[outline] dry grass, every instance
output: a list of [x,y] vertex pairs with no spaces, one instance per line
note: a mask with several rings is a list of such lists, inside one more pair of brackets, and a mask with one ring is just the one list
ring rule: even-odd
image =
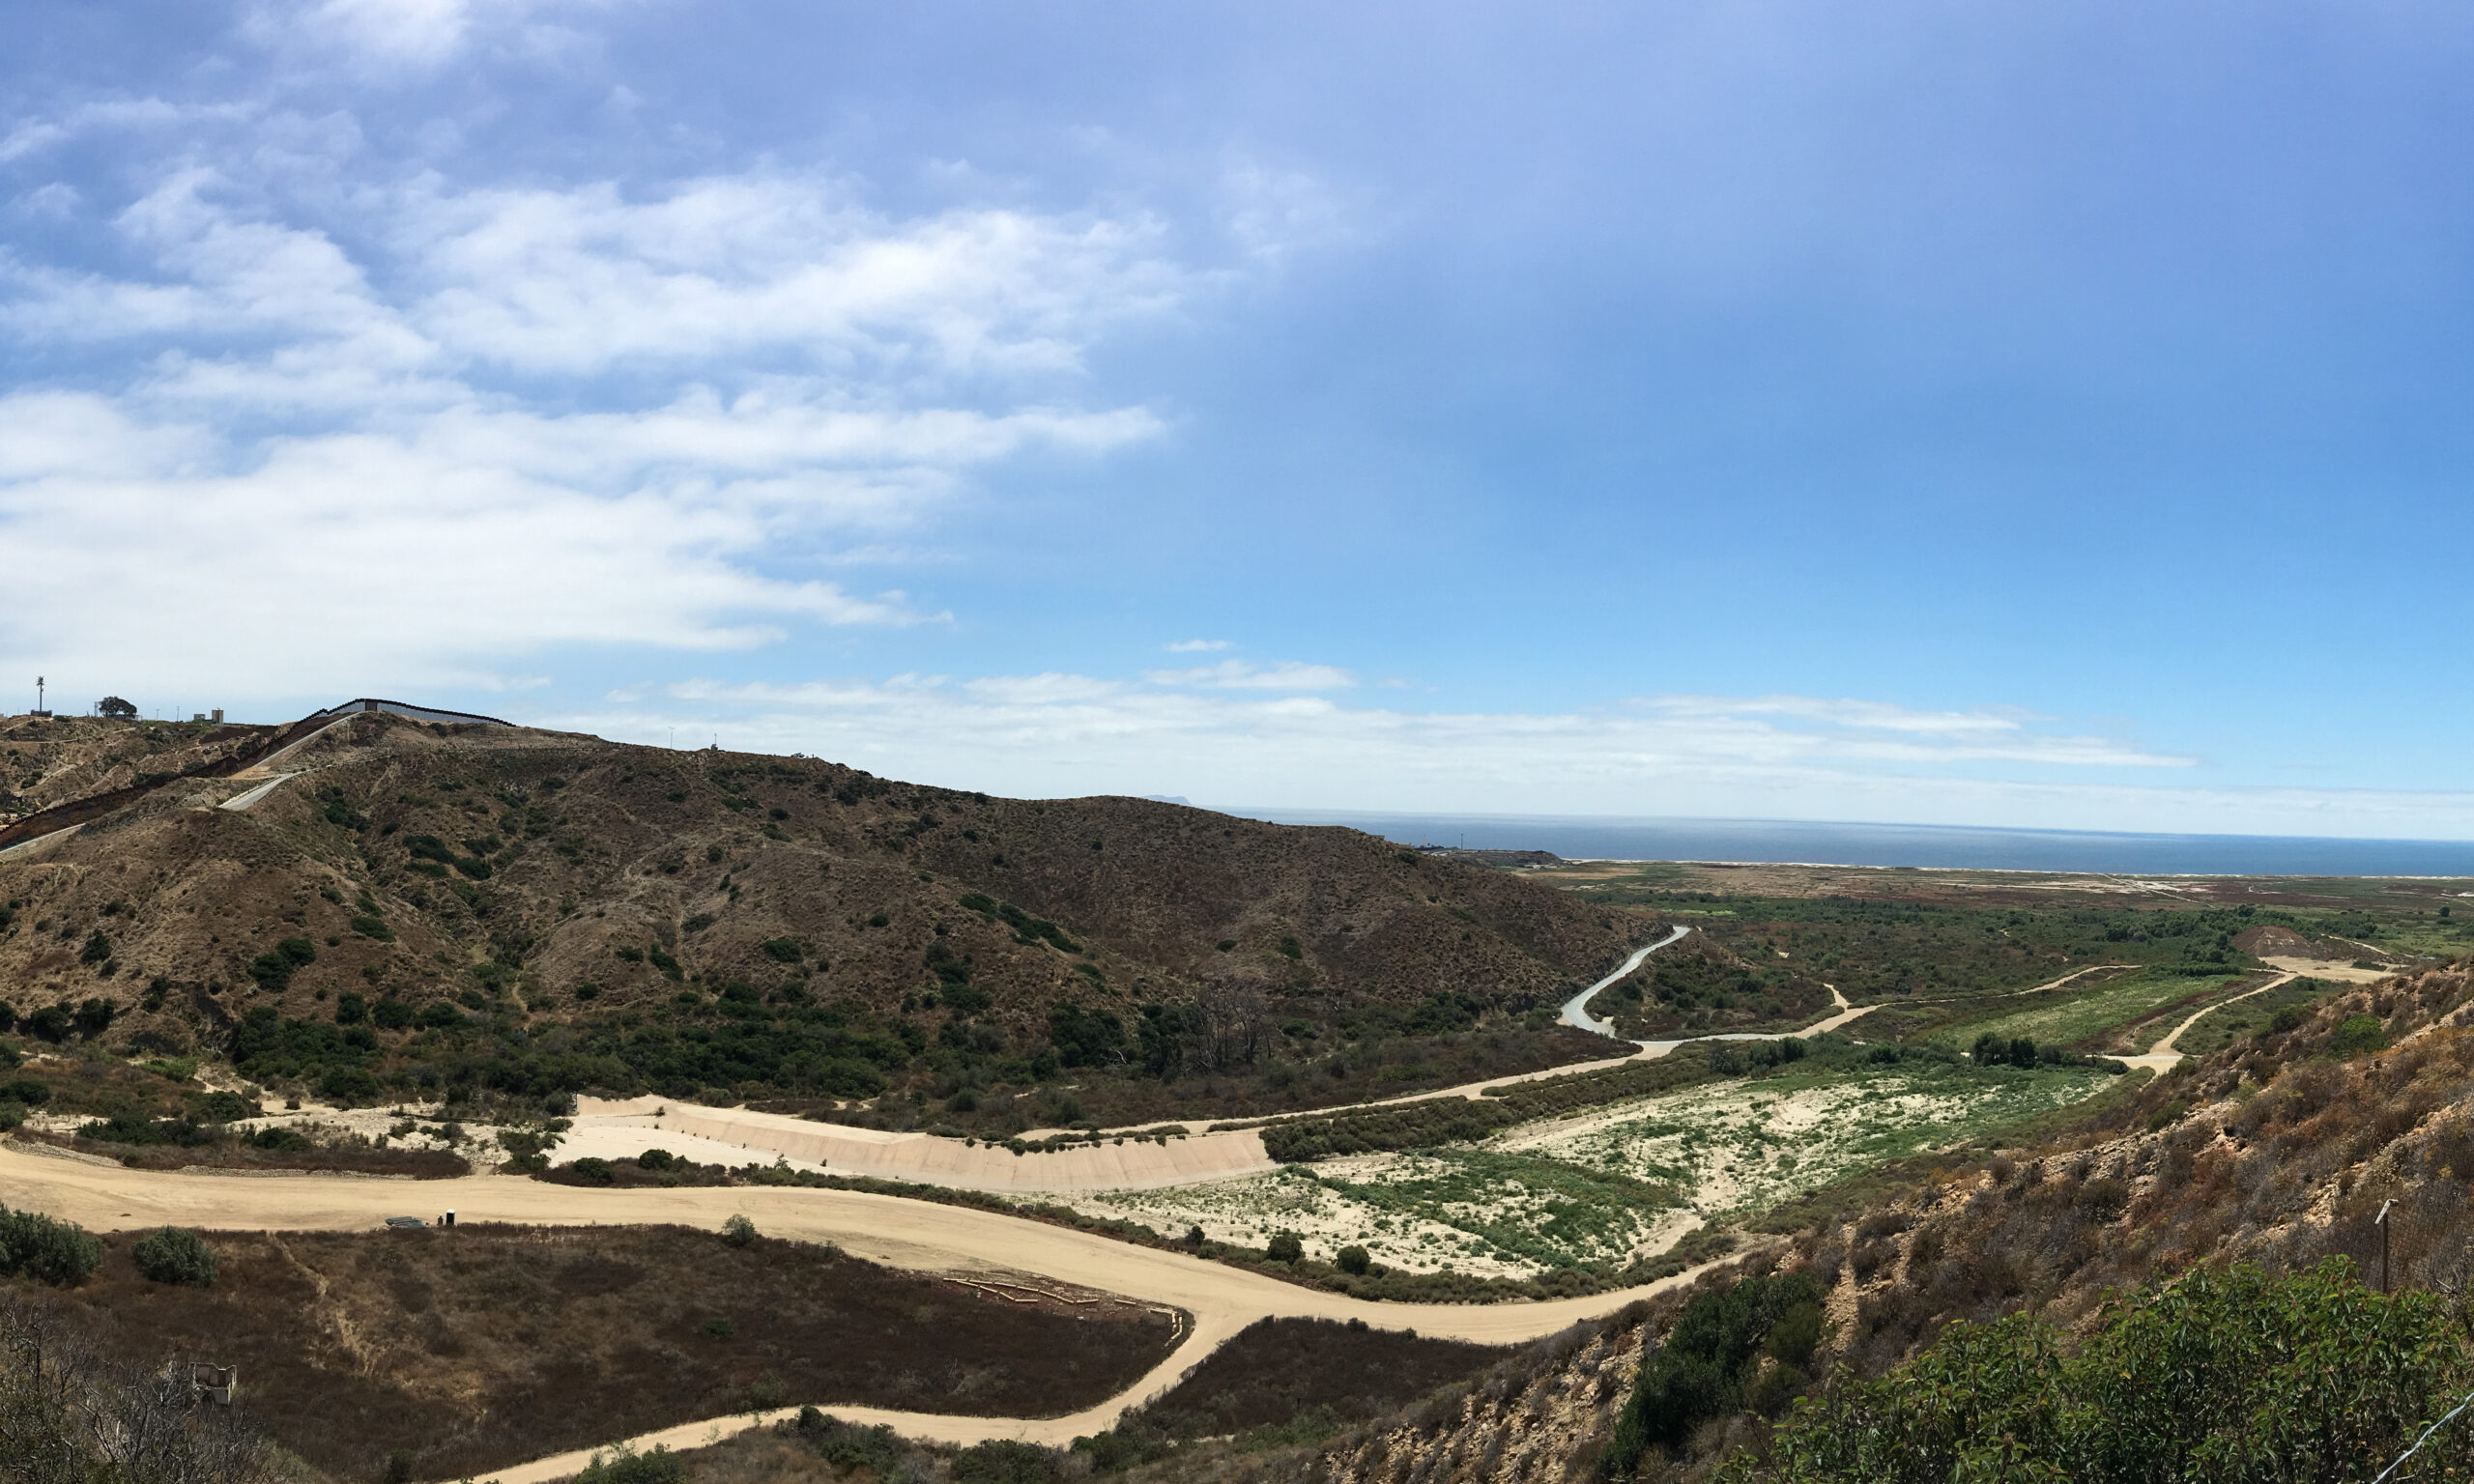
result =
[[1129,1384],[1170,1348],[1171,1320],[1139,1305],[1039,1285],[1062,1297],[1021,1302],[955,1282],[887,1270],[819,1247],[767,1240],[734,1248],[715,1235],[675,1227],[574,1229],[466,1226],[455,1229],[359,1234],[213,1234],[221,1275],[214,1289],[164,1288],[138,1277],[128,1254],[135,1233],[112,1237],[98,1279],[59,1301],[88,1321],[104,1347],[150,1367],[174,1355],[239,1365],[245,1396],[274,1438],[318,1469],[341,1479],[376,1479],[389,1450],[412,1449],[417,1478],[452,1478],[763,1403],[858,1404],[977,1414],[1053,1415],[1094,1404]]
[[1447,1384],[1472,1376],[1506,1357],[1506,1349],[1309,1319],[1274,1319],[1257,1322],[1208,1357],[1176,1387],[1143,1410],[1136,1425],[1171,1438],[1208,1437],[1282,1424],[1317,1411],[1336,1423],[1357,1422],[1395,1410]]

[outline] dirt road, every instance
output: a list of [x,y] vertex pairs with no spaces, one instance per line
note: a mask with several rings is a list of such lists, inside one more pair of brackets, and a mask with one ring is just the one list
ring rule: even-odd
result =
[[1667,936],[1633,953],[1612,973],[1580,991],[1563,1006],[1560,1016],[1562,1022],[1608,1038],[1621,1039],[1610,1022],[1590,1016],[1586,1007],[1595,996],[1637,970],[1651,955],[1683,939],[1691,930],[1688,925],[1676,925]]
[[[494,1175],[427,1182],[314,1177],[276,1179],[141,1172],[30,1153],[25,1146],[0,1144],[0,1202],[65,1217],[94,1230],[129,1230],[167,1224],[227,1230],[365,1230],[400,1213],[434,1220],[451,1210],[459,1221],[566,1225],[674,1223],[712,1228],[734,1213],[746,1213],[765,1235],[839,1245],[857,1256],[916,1271],[1043,1276],[1184,1311],[1194,1327],[1175,1352],[1134,1386],[1098,1408],[1058,1419],[974,1418],[835,1407],[838,1417],[894,1426],[907,1437],[961,1444],[1000,1437],[1057,1444],[1105,1428],[1126,1410],[1165,1390],[1217,1347],[1258,1319],[1275,1316],[1363,1320],[1369,1325],[1487,1344],[1529,1341],[1686,1281],[1694,1274],[1580,1299],[1489,1305],[1389,1304],[1348,1298],[1195,1258],[990,1213],[850,1191],[763,1187],[593,1190]],[[574,1454],[493,1473],[505,1484],[532,1484],[573,1473],[589,1455]],[[739,1415],[673,1428],[647,1441],[692,1446],[749,1424]]]

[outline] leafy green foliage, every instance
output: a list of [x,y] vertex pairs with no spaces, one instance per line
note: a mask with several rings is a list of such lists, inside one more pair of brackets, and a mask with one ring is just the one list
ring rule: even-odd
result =
[[[2384,1297],[2364,1287],[2343,1258],[2310,1271],[2275,1278],[2255,1268],[2204,1269],[2108,1306],[2094,1334],[2068,1356],[2055,1327],[2026,1313],[1983,1325],[1956,1324],[1923,1356],[1874,1383],[1850,1382],[1803,1404],[1778,1432],[1769,1459],[1739,1458],[1723,1477],[1792,1484],[1939,1484],[1961,1478],[2075,1481],[2079,1484],[2163,1484],[2167,1481],[2369,1481],[2474,1384],[2474,1358],[2445,1298],[2418,1291]],[[2460,1422],[2441,1431],[2417,1460],[2414,1478],[2437,1478],[2474,1463],[2474,1431]]]
[[1788,1330],[1777,1350],[1801,1349],[1806,1359],[1818,1340],[1823,1288],[1812,1276],[1800,1272],[1748,1277],[1727,1288],[1698,1295],[1684,1309],[1654,1353],[1645,1359],[1600,1466],[1603,1477],[1625,1478],[1651,1447],[1676,1448],[1705,1422],[1738,1410],[1766,1352],[1783,1366],[1789,1362],[1765,1346],[1782,1327]]
[[212,1286],[217,1273],[216,1257],[199,1233],[189,1229],[166,1226],[142,1236],[131,1247],[131,1256],[140,1273],[153,1282],[177,1285]]
[[965,908],[1001,921],[1014,929],[1017,942],[1025,945],[1045,941],[1066,953],[1078,954],[1083,951],[1055,923],[1034,917],[1012,904],[999,902],[984,894],[972,893],[960,898],[959,904]]
[[53,1286],[73,1287],[92,1275],[101,1262],[101,1242],[77,1226],[34,1212],[12,1212],[0,1205],[0,1276],[25,1276]]
[[1117,1065],[1125,1060],[1126,1038],[1123,1023],[1112,1012],[1088,1010],[1075,1005],[1053,1006],[1050,1013],[1050,1036],[1063,1067]]
[[282,940],[273,949],[258,956],[248,966],[249,975],[266,990],[275,993],[283,990],[299,969],[314,962],[317,956],[315,946],[306,938],[291,937]]
[[1479,1139],[1519,1121],[1519,1116],[1501,1102],[1447,1098],[1317,1119],[1305,1119],[1263,1128],[1262,1135],[1267,1154],[1283,1164],[1348,1155],[1422,1148]]
[[750,1245],[758,1239],[759,1233],[752,1220],[744,1214],[734,1213],[726,1220],[722,1229],[722,1236],[726,1243],[734,1247],[744,1247]]
[[2331,1057],[2343,1058],[2384,1048],[2388,1040],[2383,1023],[2377,1016],[2365,1013],[2350,1015],[2338,1025],[2327,1044],[2327,1052]]
[[644,1454],[635,1452],[622,1443],[606,1453],[596,1453],[578,1476],[579,1484],[684,1484],[689,1474],[685,1461],[659,1444]]

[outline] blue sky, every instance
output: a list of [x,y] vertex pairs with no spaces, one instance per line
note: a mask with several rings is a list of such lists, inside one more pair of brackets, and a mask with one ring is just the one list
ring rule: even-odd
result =
[[2465,655],[2474,16],[2442,5],[914,6],[476,0],[184,3],[19,7],[0,76],[0,671],[52,676],[56,698],[279,718],[353,694],[395,695],[612,736],[824,755],[898,776],[1017,794],[1133,792],[1286,808],[1788,817],[2474,839]]

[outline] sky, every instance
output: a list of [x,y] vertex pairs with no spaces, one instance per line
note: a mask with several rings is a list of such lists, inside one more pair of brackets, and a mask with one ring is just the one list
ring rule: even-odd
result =
[[20,0],[0,51],[0,711],[124,696],[149,714],[286,720],[353,696],[389,697],[638,742],[823,756],[894,777],[1013,795],[1168,794],[1226,807],[1779,818],[2435,839],[2474,839],[2467,471],[2474,470],[2474,12],[2439,4],[1940,3],[877,5],[739,0]]

